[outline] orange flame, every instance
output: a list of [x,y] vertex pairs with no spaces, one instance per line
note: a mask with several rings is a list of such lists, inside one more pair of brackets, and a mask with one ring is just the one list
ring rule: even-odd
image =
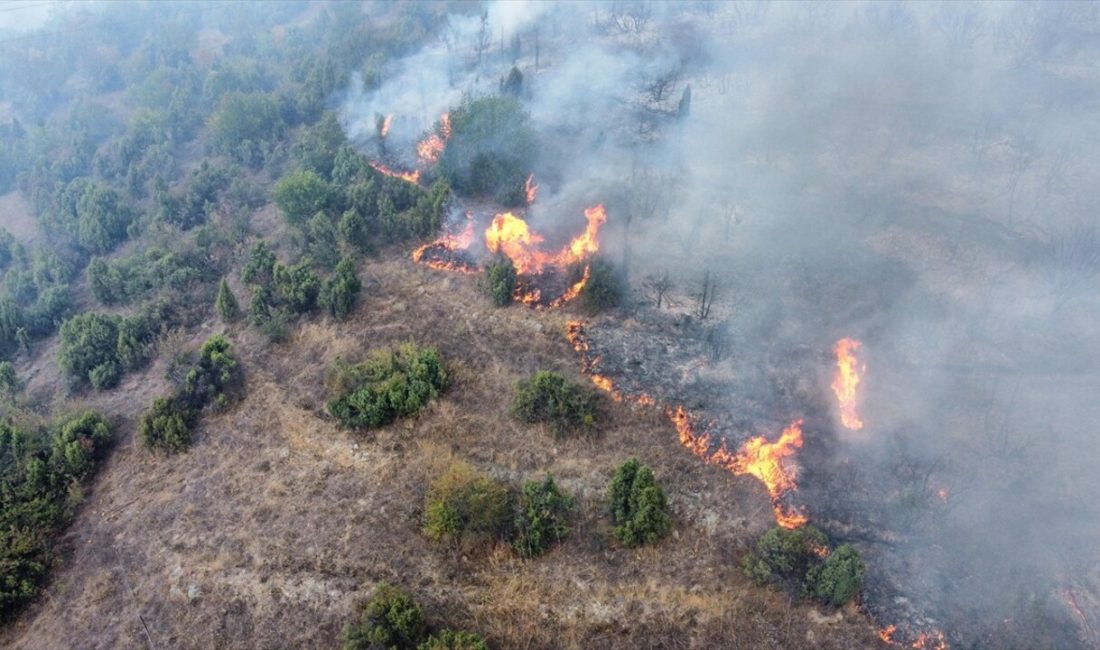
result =
[[920,633],[917,639],[909,646],[915,650],[950,650],[945,638],[943,631],[936,631],[930,634]]
[[422,140],[417,143],[416,147],[419,159],[425,165],[437,162],[441,156],[451,132],[449,114],[443,113],[440,118],[439,133],[431,133]]
[[863,428],[863,423],[856,410],[857,388],[861,380],[860,373],[865,371],[865,366],[859,364],[854,353],[862,346],[859,341],[849,338],[843,338],[836,343],[835,350],[837,361],[837,371],[831,385],[839,403],[842,424],[847,428],[857,430]]
[[526,180],[525,185],[525,189],[527,205],[533,204],[537,197],[539,186],[534,183],[534,175],[530,174]]
[[462,232],[456,234],[446,233],[435,241],[421,246],[412,252],[412,259],[417,262],[423,263],[432,268],[443,270],[456,271],[470,273],[475,273],[476,269],[459,263],[432,258],[425,259],[425,254],[430,250],[444,249],[450,251],[466,250],[473,243],[475,224],[471,215],[467,212],[467,222]]
[[392,169],[376,161],[370,161],[369,164],[375,170],[384,175],[396,178],[415,184],[419,182],[420,171],[404,172],[400,172]]
[[730,452],[724,442],[718,449],[711,451],[712,442],[709,433],[696,433],[690,417],[681,405],[667,413],[678,431],[681,443],[695,455],[703,459],[705,463],[721,466],[736,475],[749,474],[759,479],[767,488],[773,504],[773,509],[777,523],[784,528],[798,528],[809,521],[805,514],[780,503],[781,496],[796,488],[795,476],[792,469],[787,466],[785,459],[793,455],[803,444],[801,426],[803,420],[796,420],[786,427],[777,441],[771,444],[762,436],[747,440],[736,453]]
[[606,213],[603,205],[599,204],[585,210],[587,225],[585,232],[572,240],[568,246],[556,253],[547,253],[538,249],[544,241],[542,236],[530,229],[526,221],[510,212],[497,214],[485,233],[486,245],[490,252],[500,252],[510,258],[519,274],[531,274],[541,272],[546,265],[564,268],[597,252],[599,248],[598,235],[600,228],[606,221]]
[[394,115],[390,114],[384,117],[380,130],[380,137],[385,138],[388,134],[392,126]]
[[896,625],[891,624],[878,631],[878,636],[883,642],[893,644],[893,636],[897,629]]

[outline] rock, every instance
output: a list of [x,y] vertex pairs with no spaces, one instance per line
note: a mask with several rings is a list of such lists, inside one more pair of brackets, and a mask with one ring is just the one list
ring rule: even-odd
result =
[[808,611],[808,617],[812,623],[823,625],[833,625],[841,623],[843,620],[843,614],[839,611],[830,616],[823,615],[816,610],[812,609]]
[[187,595],[188,601],[194,601],[201,597],[202,593],[201,588],[196,584],[192,584],[188,586]]
[[279,450],[279,456],[281,459],[285,459],[289,458],[290,452],[289,447],[284,447]]

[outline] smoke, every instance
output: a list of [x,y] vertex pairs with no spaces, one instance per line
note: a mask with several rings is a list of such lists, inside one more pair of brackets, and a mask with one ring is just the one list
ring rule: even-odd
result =
[[[1100,168],[1096,163],[1100,8],[1090,4],[850,3],[646,3],[570,4],[495,2],[481,15],[454,16],[436,42],[385,69],[376,89],[354,82],[341,111],[352,137],[370,139],[376,114],[395,113],[399,140],[411,142],[461,97],[492,93],[513,64],[525,75],[524,103],[541,131],[535,218],[551,229],[576,231],[580,197],[609,205],[605,253],[625,267],[636,290],[648,274],[671,270],[676,308],[686,313],[705,270],[721,278],[715,318],[731,333],[735,369],[779,365],[816,383],[816,396],[773,400],[799,410],[782,417],[808,416],[800,493],[813,517],[836,538],[857,544],[870,564],[866,604],[883,623],[942,624],[957,645],[1097,644],[1088,628],[1100,624],[1100,479],[1093,433],[1100,409],[1096,402],[1100,263],[1100,225],[1096,221]],[[834,342],[847,335],[861,340],[867,371],[860,395],[864,429],[851,436],[840,427],[829,383]],[[817,349],[816,365],[784,360],[783,350]],[[679,115],[679,101],[690,84],[690,112]],[[1067,591],[1084,613],[1078,616],[1065,602]]]

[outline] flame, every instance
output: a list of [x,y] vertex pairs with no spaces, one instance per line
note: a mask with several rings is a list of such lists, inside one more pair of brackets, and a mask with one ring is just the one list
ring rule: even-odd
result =
[[697,433],[687,412],[681,405],[667,412],[677,430],[681,443],[704,462],[724,467],[735,475],[749,474],[759,479],[767,488],[773,504],[773,509],[777,523],[784,528],[798,528],[809,521],[805,514],[787,506],[780,502],[781,496],[796,488],[795,475],[787,465],[785,459],[793,455],[803,444],[801,427],[803,420],[796,420],[786,427],[777,441],[770,444],[762,435],[748,440],[735,453],[730,452],[724,443],[717,449],[711,452],[712,442],[708,432]]
[[394,114],[389,114],[384,117],[379,133],[380,137],[382,138],[386,138],[392,126],[392,123],[394,118]]
[[893,644],[893,636],[897,629],[896,625],[891,624],[878,631],[878,635],[881,640],[886,643]]
[[467,213],[467,222],[463,230],[459,234],[445,233],[434,241],[421,246],[412,252],[412,260],[436,269],[473,273],[477,272],[476,268],[456,261],[431,257],[424,259],[427,252],[436,250],[457,251],[467,250],[473,242],[475,230],[475,224],[470,213]]
[[534,175],[530,174],[526,180],[525,185],[526,200],[528,205],[533,204],[537,197],[539,186],[534,183]]
[[916,640],[909,646],[915,650],[950,650],[943,632],[938,630],[930,634],[920,633]]
[[937,496],[942,503],[947,503],[949,499],[950,492],[948,488],[941,488],[936,491]]
[[400,172],[392,169],[376,161],[370,161],[369,164],[375,170],[384,175],[400,179],[415,184],[419,182],[420,171],[404,172]]
[[843,338],[836,342],[835,350],[837,361],[837,371],[831,385],[839,403],[842,423],[848,429],[857,430],[863,428],[863,422],[858,416],[856,408],[857,388],[861,380],[860,373],[865,372],[865,366],[859,364],[854,353],[862,346],[859,341],[849,338]]
[[526,221],[510,212],[497,214],[484,234],[488,251],[502,253],[510,258],[519,274],[533,274],[541,272],[546,266],[554,266],[562,269],[597,252],[599,248],[598,236],[600,228],[606,221],[606,213],[603,205],[599,204],[585,210],[587,225],[584,233],[573,239],[568,246],[556,253],[548,253],[538,250],[545,238],[530,229]]
[[418,156],[421,162],[426,165],[432,164],[438,161],[450,136],[451,131],[449,114],[443,113],[440,119],[440,124],[438,129],[439,133],[431,133],[422,140],[416,144]]

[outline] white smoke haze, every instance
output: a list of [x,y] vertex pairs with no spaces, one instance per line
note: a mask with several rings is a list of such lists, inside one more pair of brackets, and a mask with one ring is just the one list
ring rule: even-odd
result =
[[[550,230],[575,231],[583,221],[576,205],[605,200],[609,217],[603,251],[626,265],[635,290],[649,273],[670,270],[680,311],[686,312],[705,269],[722,277],[717,316],[733,334],[733,367],[763,363],[763,350],[816,349],[820,364],[803,370],[819,388],[817,397],[800,405],[809,421],[799,490],[812,518],[836,538],[857,544],[870,566],[864,605],[882,622],[945,627],[955,647],[1097,646],[1100,611],[1100,454],[1097,450],[1100,247],[1099,223],[1100,5],[1077,3],[591,3],[497,2],[486,5],[491,44],[479,63],[473,46],[483,29],[480,15],[453,16],[446,37],[392,66],[373,92],[354,82],[342,111],[351,137],[370,139],[376,114],[394,113],[397,137],[408,144],[464,97],[492,93],[514,63],[524,75],[524,102],[540,131],[542,151],[534,172],[541,188],[532,219]],[[862,339],[867,371],[860,395],[865,430],[843,432],[828,385],[832,344],[844,335]],[[677,119],[678,101],[691,85],[690,115]],[[658,93],[654,83],[671,72],[669,86]]]

